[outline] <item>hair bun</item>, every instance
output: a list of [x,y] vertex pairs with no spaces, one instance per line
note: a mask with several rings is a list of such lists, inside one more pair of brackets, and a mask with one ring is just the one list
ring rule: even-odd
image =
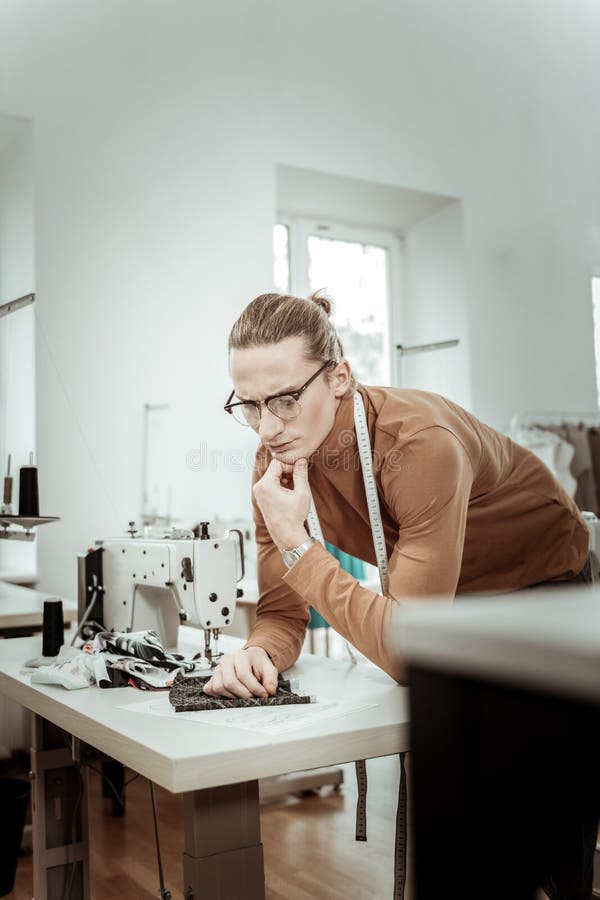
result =
[[322,309],[328,317],[331,315],[333,308],[333,304],[331,300],[325,296],[321,296],[321,289],[317,291],[310,295],[309,300],[314,303]]

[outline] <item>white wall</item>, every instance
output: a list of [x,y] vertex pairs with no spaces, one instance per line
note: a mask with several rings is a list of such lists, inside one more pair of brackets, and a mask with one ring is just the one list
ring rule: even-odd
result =
[[[35,289],[34,266],[33,153],[32,124],[11,118],[0,122],[0,305],[30,293]],[[13,512],[18,512],[19,467],[29,463],[29,452],[35,450],[35,356],[34,309],[27,307],[0,319],[0,486],[6,473],[7,454],[12,454],[11,469],[13,477]],[[36,571],[36,547],[34,543],[0,540],[0,571],[28,575]]]
[[278,212],[314,219],[328,219],[352,226],[358,225],[398,232],[402,232],[453,202],[452,198],[362,179],[353,178],[279,165],[276,179]]
[[74,593],[76,553],[98,536],[117,531],[139,511],[142,403],[173,402],[177,424],[172,465],[177,474],[173,508],[183,517],[233,513],[245,506],[249,472],[193,471],[185,462],[190,447],[251,449],[253,439],[219,413],[228,389],[225,344],[229,325],[249,298],[270,287],[277,163],[460,198],[463,204],[473,410],[491,423],[504,427],[515,409],[525,407],[583,408],[595,404],[589,273],[599,223],[600,191],[597,174],[600,8],[589,0],[491,0],[487,2],[424,0],[283,4],[268,0],[200,4],[192,0],[102,0],[5,0],[0,9],[0,112],[33,118],[36,132],[36,280],[43,337],[38,345],[38,441],[43,505],[64,521],[39,533],[40,562],[45,588]]
[[430,390],[444,395],[468,409],[472,405],[468,316],[464,266],[464,236],[460,203],[454,203],[434,215],[406,230],[404,243],[405,307],[403,345],[412,346],[456,339],[460,341],[456,347],[403,356],[401,362],[401,387]]

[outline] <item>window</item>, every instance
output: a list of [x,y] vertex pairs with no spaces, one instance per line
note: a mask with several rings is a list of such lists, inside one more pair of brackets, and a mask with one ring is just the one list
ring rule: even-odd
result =
[[274,227],[273,242],[274,256],[274,284],[277,292],[284,294],[289,293],[290,289],[289,256],[289,231],[287,226],[282,224],[276,224]]
[[600,277],[592,277],[592,293],[593,311],[594,333],[595,358],[596,364],[596,381],[598,400],[598,405],[600,408]]
[[275,284],[278,291],[289,291],[301,297],[322,289],[335,303],[332,319],[343,343],[345,353],[358,380],[368,384],[391,384],[394,380],[393,366],[396,326],[391,299],[397,282],[397,270],[400,251],[400,239],[391,233],[369,229],[353,228],[336,223],[324,223],[297,218],[279,222],[274,229]]

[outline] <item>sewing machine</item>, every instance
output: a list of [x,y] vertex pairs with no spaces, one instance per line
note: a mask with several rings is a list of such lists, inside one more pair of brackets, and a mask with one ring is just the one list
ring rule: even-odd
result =
[[93,622],[106,630],[123,631],[155,630],[166,649],[176,649],[179,624],[193,625],[204,630],[204,655],[210,664],[218,657],[218,638],[221,629],[233,622],[238,595],[237,582],[244,578],[244,553],[242,532],[232,528],[221,538],[211,538],[207,522],[200,523],[196,533],[174,530],[162,537],[139,535],[131,521],[128,537],[103,539],[95,542],[97,547],[78,557],[78,633],[87,638]]

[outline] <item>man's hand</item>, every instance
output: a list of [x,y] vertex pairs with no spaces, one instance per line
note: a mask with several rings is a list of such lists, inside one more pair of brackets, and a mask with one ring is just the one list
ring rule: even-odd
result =
[[259,647],[250,647],[234,654],[228,655],[222,658],[209,682],[204,687],[204,691],[207,695],[247,699],[254,697],[260,697],[265,698],[276,693],[278,673],[276,668],[263,648]]
[[263,476],[254,486],[253,493],[265,521],[266,526],[275,544],[281,549],[290,549],[303,543],[308,537],[304,524],[308,514],[310,503],[310,493],[307,460],[298,459],[293,466],[284,464],[279,460],[273,459]]

